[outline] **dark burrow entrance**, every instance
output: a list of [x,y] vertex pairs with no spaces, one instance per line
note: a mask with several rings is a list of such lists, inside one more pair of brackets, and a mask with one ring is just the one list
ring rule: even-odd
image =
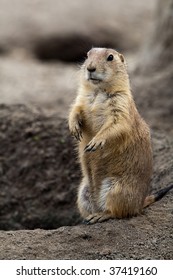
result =
[[93,47],[105,47],[110,48],[123,49],[122,43],[123,41],[119,34],[112,33],[108,31],[102,30],[97,30],[97,35],[93,33],[94,34],[90,36],[74,33],[56,36],[56,35],[43,38],[39,38],[39,40],[35,42],[32,50],[35,56],[40,60],[46,62],[56,61],[56,60],[68,63],[80,63],[84,61],[87,52]]

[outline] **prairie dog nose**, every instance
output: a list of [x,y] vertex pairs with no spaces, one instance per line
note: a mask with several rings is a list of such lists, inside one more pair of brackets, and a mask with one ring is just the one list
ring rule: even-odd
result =
[[87,70],[91,73],[96,71],[96,67],[90,66],[89,67],[88,65]]

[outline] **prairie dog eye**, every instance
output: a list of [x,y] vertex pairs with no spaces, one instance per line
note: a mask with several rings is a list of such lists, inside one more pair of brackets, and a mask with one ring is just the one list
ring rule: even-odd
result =
[[114,58],[115,57],[111,54],[107,57],[107,61],[112,61]]

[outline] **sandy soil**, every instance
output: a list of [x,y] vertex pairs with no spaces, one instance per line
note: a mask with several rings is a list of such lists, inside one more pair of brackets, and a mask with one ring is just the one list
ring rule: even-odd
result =
[[[1,229],[8,231],[0,231],[0,259],[173,259],[173,190],[160,201],[145,210],[140,216],[129,219],[119,220],[111,220],[107,222],[90,226],[82,225],[75,204],[77,186],[79,182],[80,174],[73,151],[73,144],[64,119],[60,120],[58,116],[48,117],[39,114],[35,114],[23,106],[1,106],[0,110],[1,120],[0,125],[1,163],[0,196]],[[173,166],[172,156],[173,150],[173,140],[161,133],[152,132],[154,152],[154,171],[152,185],[153,192],[159,190],[172,182],[173,178],[172,170]],[[69,227],[63,225],[74,225]]]

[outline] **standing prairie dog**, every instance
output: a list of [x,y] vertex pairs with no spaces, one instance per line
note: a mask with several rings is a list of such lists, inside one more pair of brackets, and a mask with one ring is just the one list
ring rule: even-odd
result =
[[129,81],[126,65],[123,55],[112,49],[100,48],[94,48],[89,51],[86,59],[80,71],[80,79],[79,88],[76,100],[71,109],[69,116],[69,128],[71,132],[76,138],[79,144],[79,156],[83,177],[82,181],[79,187],[77,203],[80,213],[87,223],[101,222],[111,218],[122,218],[134,216],[140,213],[142,209],[161,197],[163,193],[157,196],[153,195],[147,196],[150,190],[150,182],[152,174],[152,152],[149,128],[138,112],[132,96]]

